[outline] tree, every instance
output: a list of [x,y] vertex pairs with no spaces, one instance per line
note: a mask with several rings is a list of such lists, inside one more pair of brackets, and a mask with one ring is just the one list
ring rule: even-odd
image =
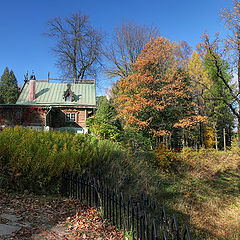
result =
[[[218,74],[217,68],[213,63],[213,56],[206,51],[202,52],[201,57],[197,52],[193,52],[193,53],[188,66],[188,70],[191,77],[191,85],[194,90],[194,100],[197,104],[199,106],[198,110],[199,114],[204,115],[208,117],[208,122],[203,125],[200,123],[199,130],[200,144],[210,142],[206,140],[207,136],[212,135],[212,132],[215,132],[216,140],[219,139],[222,143],[222,138],[218,137],[222,135],[223,128],[232,129],[233,125],[233,116],[227,104],[225,103],[231,104],[232,100],[233,100],[230,94],[228,89],[222,81]],[[229,85],[232,77],[230,73],[229,66],[226,61],[222,60],[215,52],[214,58],[215,56],[221,67],[222,76]],[[232,133],[230,129],[229,135]],[[210,146],[212,144],[206,144]]]
[[230,34],[229,34],[225,40],[225,49],[223,49],[231,63],[232,63],[234,68],[237,69],[238,75],[238,87],[240,87],[240,1],[238,0],[233,0],[233,9],[223,9],[220,13],[220,15],[225,24],[226,28],[228,29]]
[[[204,43],[205,49],[212,57],[212,64],[217,68],[217,74],[223,83],[229,91],[231,95],[234,100],[231,104],[227,103],[229,107],[238,120],[238,140],[240,140],[240,97],[239,99],[240,93],[240,23],[239,25],[240,19],[240,1],[236,0],[233,0],[233,9],[223,9],[220,13],[220,15],[225,24],[226,28],[229,30],[229,34],[226,38],[224,42],[224,47],[220,48],[219,43],[219,39],[217,38],[211,43],[207,35],[204,36]],[[224,77],[222,72],[222,68],[221,61],[215,56],[216,51],[220,57],[224,57],[228,59],[229,62],[236,71],[238,76],[237,82],[237,86],[231,86]]]
[[[206,112],[204,96],[206,93],[206,86],[210,88],[211,84],[211,83],[206,70],[201,59],[199,54],[195,51],[193,51],[191,58],[188,64],[188,70],[191,80],[191,84],[190,84],[193,90],[193,95],[192,93],[193,100],[196,104],[198,106],[196,110],[198,114],[203,115],[207,115]],[[202,123],[199,123],[198,133],[199,133],[197,137],[198,139],[199,144],[201,147],[204,141],[204,128]]]
[[15,104],[17,100],[20,93],[20,92],[19,88],[17,84],[17,80],[12,70],[11,69],[10,73],[8,67],[6,67],[1,77],[0,86],[0,99],[1,103],[6,104]]
[[100,97],[98,108],[96,115],[87,119],[87,124],[91,132],[101,139],[110,139],[115,141],[119,140],[119,138],[121,126],[118,120],[115,119],[116,115],[115,109],[107,99],[106,97]]
[[[208,75],[208,77],[212,83],[211,86],[210,91],[207,92],[204,97],[205,99],[205,103],[206,113],[208,117],[210,123],[215,132],[216,136],[216,140],[218,140],[218,144],[220,148],[223,148],[224,142],[223,132],[226,131],[228,140],[226,145],[231,145],[231,140],[232,130],[234,126],[234,116],[229,107],[234,100],[224,82],[219,78],[217,74],[216,67],[212,65],[211,56],[206,55],[203,63]],[[231,84],[232,75],[230,70],[229,65],[226,61],[222,61],[222,70],[223,76],[227,84],[233,88]],[[224,97],[224,101],[220,99]],[[217,149],[217,142],[216,147]]]
[[207,57],[207,63],[209,68],[211,68],[215,75],[215,79],[218,83],[219,86],[222,85],[222,91],[215,91],[205,86],[208,90],[211,95],[211,101],[218,101],[223,102],[237,119],[238,121],[238,139],[240,139],[240,111],[239,113],[240,100],[239,96],[240,96],[239,88],[238,84],[235,84],[231,81],[232,77],[231,71],[229,69],[229,65],[227,61],[228,60],[224,60],[225,54],[226,49],[220,47],[221,44],[218,34],[215,39],[211,42],[209,37],[206,33],[203,36],[203,43],[201,43],[202,52],[204,57]]
[[124,22],[122,22],[121,26],[116,27],[114,34],[112,37],[112,43],[107,45],[106,49],[104,53],[110,64],[110,67],[106,71],[107,75],[111,77],[126,77],[133,73],[133,69],[134,69],[133,65],[136,61],[138,57],[141,53],[146,43],[150,41],[151,38],[155,38],[158,34],[158,31],[156,27],[152,27],[144,25],[143,26],[132,23],[127,20]]
[[152,39],[145,47],[134,65],[134,71],[130,76],[119,79],[119,94],[115,101],[118,108],[119,117],[123,119],[127,125],[147,133],[152,137],[170,135],[174,128],[192,128],[201,120],[200,116],[196,116],[194,109],[194,104],[191,98],[191,89],[189,86],[187,73],[184,68],[186,63],[182,59],[183,54],[179,46],[167,39],[162,37],[158,37],[154,40]]
[[63,73],[63,75],[67,77],[76,79],[76,81],[81,80],[89,76],[92,76],[96,72],[99,61],[102,54],[102,43],[104,36],[101,32],[93,28],[91,24],[87,15],[83,15],[79,12],[77,12],[68,17],[64,18],[58,17],[48,21],[48,30],[46,34],[49,37],[55,40],[55,47],[52,49],[55,54],[57,58],[57,65]]

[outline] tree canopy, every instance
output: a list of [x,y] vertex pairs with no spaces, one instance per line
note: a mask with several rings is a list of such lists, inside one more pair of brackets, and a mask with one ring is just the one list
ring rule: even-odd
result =
[[119,140],[120,130],[121,127],[119,122],[115,119],[116,115],[116,112],[114,108],[110,102],[108,101],[106,97],[101,96],[99,100],[98,109],[96,115],[87,119],[87,124],[91,132],[101,139],[108,139],[115,140],[113,141]]
[[184,68],[185,64],[181,57],[182,53],[181,49],[174,42],[162,37],[157,38],[148,42],[134,65],[135,72],[128,77],[120,79],[119,85],[120,91],[117,99],[118,111],[120,117],[125,121],[127,125],[146,131],[150,134],[161,136],[170,134],[174,127],[189,128],[193,127],[199,121],[203,121],[204,117],[196,116],[194,109],[195,105],[191,99],[191,94],[192,90],[189,86],[187,73]]
[[99,65],[99,61],[102,54],[102,43],[104,36],[101,32],[93,27],[90,23],[89,16],[80,14],[82,12],[78,12],[70,15],[70,17],[63,18],[59,17],[49,20],[47,24],[48,28],[46,35],[51,38],[55,41],[55,45],[52,50],[55,54],[57,58],[56,64],[62,72],[65,77],[73,78],[77,81],[85,78],[91,76],[96,73],[96,70]]
[[113,35],[111,39],[111,43],[107,45],[106,50],[105,48],[104,54],[108,61],[110,65],[107,69],[106,72],[109,77],[126,77],[131,74],[132,74],[134,69],[133,65],[136,61],[138,57],[141,53],[146,43],[150,41],[151,38],[155,38],[159,33],[158,29],[154,26],[140,25],[134,23],[127,20],[123,21],[121,25],[116,27]]
[[8,67],[6,67],[1,77],[0,86],[0,103],[5,104],[15,104],[18,98],[20,91],[19,86],[18,88],[17,80],[12,70],[11,69],[10,73]]

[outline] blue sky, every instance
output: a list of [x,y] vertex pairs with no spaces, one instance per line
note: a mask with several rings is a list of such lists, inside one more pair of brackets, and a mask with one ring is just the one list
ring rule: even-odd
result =
[[[128,19],[138,24],[155,24],[159,29],[161,34],[173,41],[186,40],[194,50],[197,43],[201,41],[201,35],[206,30],[211,36],[216,32],[224,33],[224,27],[218,15],[221,8],[231,8],[232,4],[232,0],[150,0],[85,0],[20,0],[9,0],[7,1],[1,1],[0,10],[0,74],[1,76],[6,66],[13,70],[19,83],[22,84],[27,69],[30,73],[33,69],[37,79],[47,79],[47,72],[49,71],[52,77],[60,77],[61,73],[55,66],[55,58],[50,51],[53,42],[42,34],[46,31],[46,22],[50,19],[59,16],[65,17],[74,12],[80,11],[90,16],[91,24],[111,35],[116,25],[120,25],[123,20]],[[97,90],[97,94],[103,94],[105,87],[109,86],[111,80],[107,79],[105,75],[99,75],[101,83]]]

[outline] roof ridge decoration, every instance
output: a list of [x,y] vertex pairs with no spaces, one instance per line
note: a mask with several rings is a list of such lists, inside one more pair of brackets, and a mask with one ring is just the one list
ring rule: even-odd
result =
[[64,98],[66,102],[69,96],[70,97],[70,101],[73,102],[75,99],[75,95],[73,91],[71,89],[71,85],[69,82],[67,85],[67,89],[68,90],[64,91],[63,99]]

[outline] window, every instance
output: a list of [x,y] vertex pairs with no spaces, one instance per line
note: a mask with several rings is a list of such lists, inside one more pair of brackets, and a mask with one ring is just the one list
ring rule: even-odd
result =
[[76,118],[76,114],[74,113],[66,113],[65,116],[65,121],[68,122],[75,122]]

